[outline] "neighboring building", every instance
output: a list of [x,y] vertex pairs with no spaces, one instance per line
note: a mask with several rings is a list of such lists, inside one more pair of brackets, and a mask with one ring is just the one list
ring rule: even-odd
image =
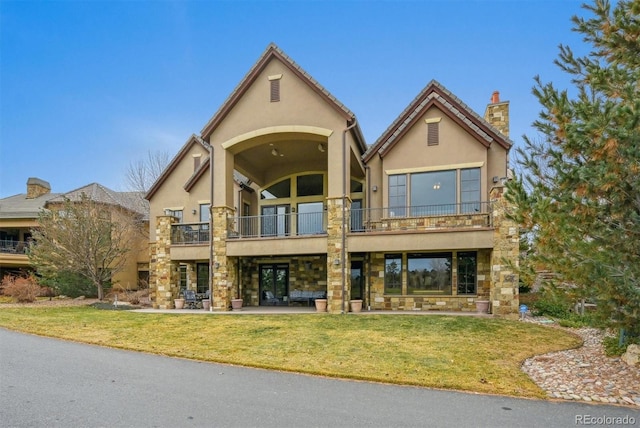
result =
[[276,46],[271,44],[197,137],[192,135],[145,197],[150,201],[151,285],[155,308],[171,308],[181,288],[195,289],[201,297],[211,289],[214,309],[227,311],[233,298],[242,298],[245,306],[298,304],[297,297],[326,293],[329,313],[348,311],[350,299],[361,299],[370,310],[436,310],[473,311],[477,300],[490,300],[495,314],[518,313],[518,275],[509,269],[508,261],[518,264],[518,226],[504,217],[503,181],[507,176],[508,153],[512,143],[508,138],[509,102],[501,102],[495,92],[483,119],[438,82],[431,81],[372,146],[367,147],[354,114]]
[[12,196],[0,199],[0,280],[7,274],[18,274],[30,268],[29,261],[26,253],[31,236],[31,230],[36,227],[39,214],[48,200],[59,195],[51,193],[51,187],[49,183],[41,179],[32,177],[27,180],[27,193]]
[[[65,199],[76,200],[83,194],[92,200],[104,205],[106,211],[115,206],[125,209],[117,211],[141,220],[143,231],[147,227],[149,210],[147,201],[143,199],[141,193],[131,192],[117,192],[99,184],[94,183],[66,193],[51,193],[51,188],[48,182],[35,178],[29,178],[27,182],[27,193],[0,199],[0,274],[10,273],[15,274],[31,270],[27,253],[32,229],[37,228],[39,213],[44,209],[59,209]],[[130,289],[136,289],[141,281],[148,282],[148,255],[147,236],[132,237],[132,251],[123,270],[113,274],[112,283]]]

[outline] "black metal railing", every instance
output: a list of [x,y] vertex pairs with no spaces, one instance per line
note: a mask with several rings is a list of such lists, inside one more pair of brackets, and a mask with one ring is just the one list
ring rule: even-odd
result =
[[0,253],[21,254],[26,254],[28,247],[29,243],[24,241],[4,240],[0,240]]
[[357,232],[407,230],[425,230],[449,228],[465,228],[492,227],[491,207],[489,202],[470,202],[468,203],[450,204],[376,208],[355,209],[351,211],[351,232]]
[[326,234],[326,212],[273,214],[273,215],[229,217],[228,221],[229,238],[236,238],[277,237],[297,236]]
[[209,225],[208,221],[203,223],[175,224],[171,225],[171,243],[177,245],[202,244],[209,242]]
[[[427,230],[453,228],[483,228],[492,226],[491,204],[487,202],[468,202],[468,203],[398,207],[352,209],[350,213],[350,232],[378,232],[408,230]],[[239,238],[281,237],[326,234],[326,211],[315,213],[293,213],[253,216],[228,217],[228,238]]]

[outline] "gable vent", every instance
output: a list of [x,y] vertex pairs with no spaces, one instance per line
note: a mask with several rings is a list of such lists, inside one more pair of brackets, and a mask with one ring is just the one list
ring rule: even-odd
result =
[[269,76],[268,78],[270,82],[270,101],[273,102],[279,102],[280,100],[280,81],[282,77],[282,74],[277,74],[279,75]]
[[432,122],[427,124],[427,145],[430,146],[434,146],[439,144],[439,123],[437,122]]

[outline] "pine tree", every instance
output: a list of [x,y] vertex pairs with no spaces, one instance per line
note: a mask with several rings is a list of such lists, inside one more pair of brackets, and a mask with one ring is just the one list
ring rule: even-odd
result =
[[574,299],[587,298],[595,300],[599,314],[608,325],[636,336],[640,335],[640,1],[619,1],[613,8],[608,0],[595,0],[594,4],[582,6],[592,15],[589,19],[573,17],[573,30],[583,35],[583,40],[592,46],[591,52],[584,56],[576,56],[569,46],[560,45],[560,55],[554,63],[571,76],[574,90],[560,89],[537,78],[533,91],[543,109],[533,125],[540,133],[543,140],[538,141],[525,137],[524,147],[516,152],[523,175],[509,184],[508,198],[518,207],[512,216],[529,231],[534,251],[531,262],[554,272]]

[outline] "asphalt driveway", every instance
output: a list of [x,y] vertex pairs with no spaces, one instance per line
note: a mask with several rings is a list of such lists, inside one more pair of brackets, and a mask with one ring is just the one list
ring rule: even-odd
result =
[[625,407],[519,399],[362,382],[357,382],[199,362],[99,347],[22,334],[0,329],[0,426],[7,427],[367,427],[541,427],[564,427],[601,422],[600,426],[640,426],[640,411]]

